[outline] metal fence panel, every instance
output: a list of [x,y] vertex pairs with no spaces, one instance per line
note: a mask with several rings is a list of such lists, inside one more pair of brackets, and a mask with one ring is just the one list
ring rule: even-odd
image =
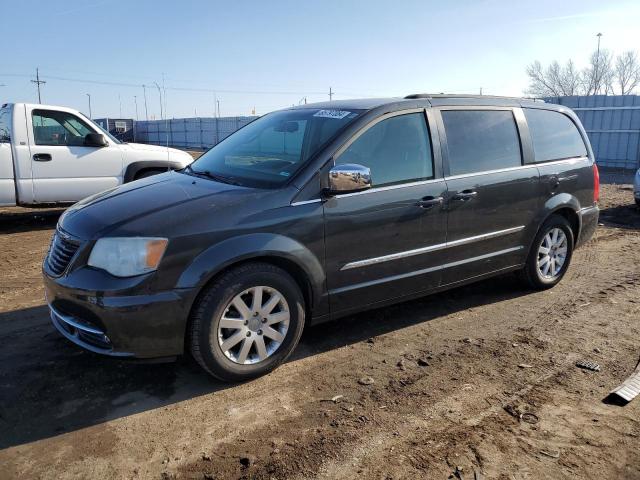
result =
[[139,142],[184,148],[205,149],[213,146],[243,126],[253,121],[256,117],[223,117],[219,118],[189,118],[146,121],[135,121],[135,141]]
[[605,167],[612,167],[630,169],[636,169],[640,167],[640,95],[612,96],[598,95],[589,96],[549,97],[545,102],[563,105],[573,109],[581,121],[588,135],[598,164]]

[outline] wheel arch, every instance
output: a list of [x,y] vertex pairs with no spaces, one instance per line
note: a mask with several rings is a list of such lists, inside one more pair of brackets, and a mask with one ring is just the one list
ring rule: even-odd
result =
[[127,183],[133,181],[140,172],[154,170],[162,171],[163,170],[173,170],[182,168],[181,164],[177,162],[172,162],[160,160],[145,160],[143,161],[138,161],[130,163],[126,168],[123,178],[123,183]]
[[[221,275],[233,268],[249,262],[261,262],[268,263],[281,268],[291,275],[302,291],[305,301],[307,310],[310,312],[320,305],[325,287],[325,272],[319,259],[307,248],[295,240],[281,235],[262,233],[257,233],[229,239],[219,243],[207,249],[195,258],[191,264],[184,270],[177,282],[176,288],[193,288],[200,294],[204,288]],[[193,303],[197,302],[197,295]]]

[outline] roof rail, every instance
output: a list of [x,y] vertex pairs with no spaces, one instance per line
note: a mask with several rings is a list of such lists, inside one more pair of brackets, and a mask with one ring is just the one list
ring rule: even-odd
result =
[[441,98],[476,98],[480,99],[485,98],[505,99],[520,100],[527,100],[537,102],[544,102],[544,100],[533,98],[506,96],[485,95],[463,94],[436,94],[419,93],[415,94],[411,94],[404,97],[404,99],[418,99]]

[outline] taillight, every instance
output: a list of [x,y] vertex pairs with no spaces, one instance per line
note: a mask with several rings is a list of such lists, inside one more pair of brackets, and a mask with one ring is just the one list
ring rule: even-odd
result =
[[597,166],[595,162],[594,161],[593,168],[594,188],[593,193],[593,197],[594,203],[598,202],[599,200],[600,188],[600,184],[599,171]]

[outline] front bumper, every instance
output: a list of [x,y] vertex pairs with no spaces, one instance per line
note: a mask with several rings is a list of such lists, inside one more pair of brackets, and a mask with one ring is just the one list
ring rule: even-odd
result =
[[183,353],[185,329],[193,296],[190,289],[178,289],[161,292],[148,292],[144,278],[134,279],[123,279],[123,289],[113,289],[114,278],[104,272],[83,267],[67,276],[52,278],[44,271],[45,292],[53,324],[58,331],[69,340],[85,349],[96,353],[117,357],[154,358],[179,355]]

